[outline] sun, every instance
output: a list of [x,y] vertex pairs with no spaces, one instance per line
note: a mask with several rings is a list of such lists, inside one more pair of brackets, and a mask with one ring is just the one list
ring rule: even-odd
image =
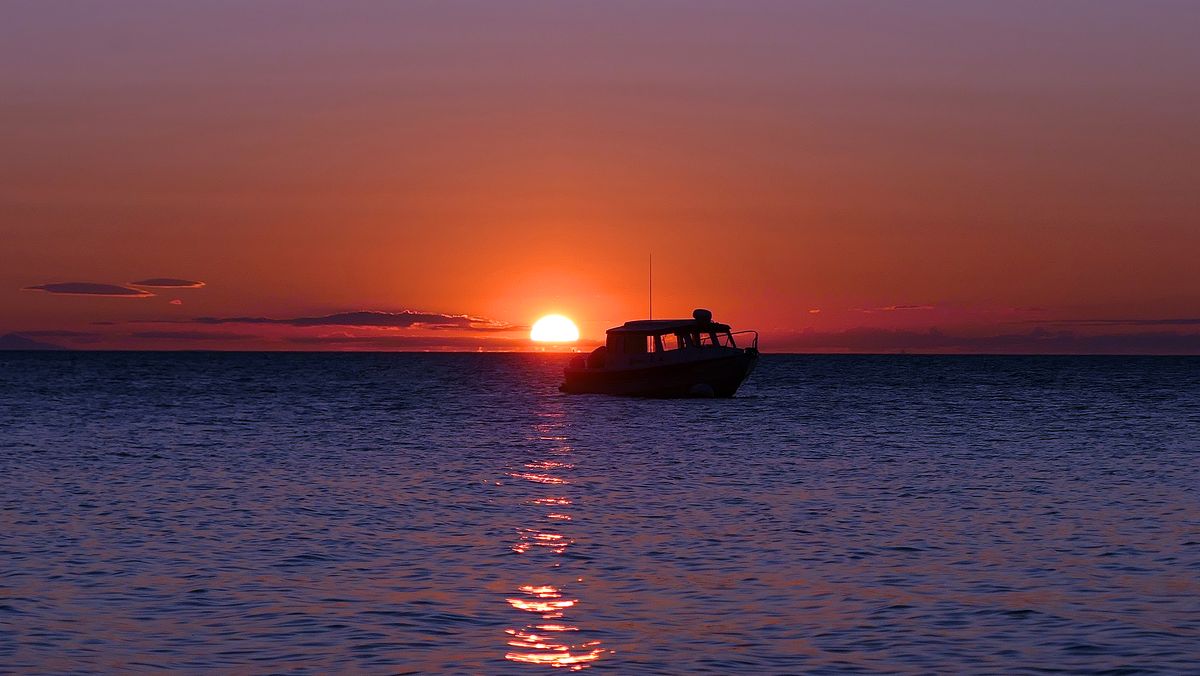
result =
[[530,339],[535,342],[556,343],[565,343],[574,342],[579,339],[579,330],[571,320],[563,315],[553,314],[541,317],[533,325],[530,332]]

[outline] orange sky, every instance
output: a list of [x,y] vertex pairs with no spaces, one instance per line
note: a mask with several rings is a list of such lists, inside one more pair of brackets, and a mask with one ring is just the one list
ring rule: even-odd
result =
[[[516,349],[528,347],[521,328],[548,311],[571,315],[593,341],[609,326],[645,315],[645,256],[655,253],[655,314],[685,316],[700,305],[739,328],[758,328],[766,349],[783,351],[1200,352],[1200,40],[1200,4],[1189,2],[883,2],[263,3],[5,3],[0,12],[0,333],[75,347],[161,349]],[[404,312],[476,317],[483,322],[380,327],[328,322],[196,322],[196,318],[310,319],[355,312]],[[58,294],[27,287],[80,282],[124,285],[155,276],[205,282],[202,288],[159,288],[135,297]]]

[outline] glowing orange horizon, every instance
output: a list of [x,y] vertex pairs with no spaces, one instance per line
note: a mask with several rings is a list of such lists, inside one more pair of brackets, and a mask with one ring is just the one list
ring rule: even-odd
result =
[[[77,349],[522,351],[566,349],[528,336],[530,312],[562,308],[579,330],[581,351],[603,340],[605,329],[647,315],[647,253],[654,252],[654,316],[688,317],[693,307],[709,307],[721,322],[762,332],[764,350],[814,352],[1073,352],[1200,353],[1194,258],[1200,247],[1200,210],[1194,198],[1200,121],[1192,95],[1200,45],[1184,27],[1195,24],[1190,3],[1089,5],[1086,30],[1072,11],[1042,13],[1032,31],[1028,11],[1005,3],[962,3],[951,22],[939,3],[852,4],[781,3],[768,11],[731,12],[714,6],[639,11],[638,28],[608,41],[598,29],[629,25],[629,9],[613,3],[487,12],[487,32],[468,31],[470,11],[440,3],[391,3],[339,12],[335,42],[321,21],[277,22],[263,3],[154,3],[135,23],[113,20],[105,3],[84,3],[65,14],[46,2],[6,7],[6,25],[27,26],[0,41],[0,60],[14,66],[0,84],[7,129],[0,169],[0,347],[56,346]],[[427,319],[404,326],[305,323],[321,316],[365,311],[409,312]],[[313,77],[295,77],[294,64],[320,64]],[[179,26],[188,26],[188,39],[159,42]]]

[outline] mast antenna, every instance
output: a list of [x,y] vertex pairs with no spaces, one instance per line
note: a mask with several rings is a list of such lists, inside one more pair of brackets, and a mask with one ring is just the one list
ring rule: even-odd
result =
[[648,290],[648,318],[653,319],[653,271],[652,252],[649,255],[649,267]]

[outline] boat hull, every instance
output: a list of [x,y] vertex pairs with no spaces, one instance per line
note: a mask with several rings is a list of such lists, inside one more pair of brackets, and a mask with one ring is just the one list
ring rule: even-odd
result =
[[757,351],[747,350],[737,354],[702,360],[634,368],[614,369],[566,368],[565,381],[560,387],[560,391],[573,394],[582,393],[669,398],[692,397],[732,397],[756,364],[758,357]]

